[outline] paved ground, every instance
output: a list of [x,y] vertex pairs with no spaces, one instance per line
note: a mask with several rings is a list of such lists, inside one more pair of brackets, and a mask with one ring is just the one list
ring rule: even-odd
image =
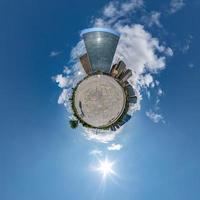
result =
[[79,116],[87,123],[95,127],[107,126],[115,122],[122,113],[124,109],[125,105],[125,96],[123,88],[111,77],[106,75],[93,75],[80,83],[75,93],[75,97],[74,99],[76,108]]

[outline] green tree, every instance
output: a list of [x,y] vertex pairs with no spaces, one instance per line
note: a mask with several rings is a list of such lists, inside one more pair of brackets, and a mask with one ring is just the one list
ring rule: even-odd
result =
[[73,128],[74,129],[78,127],[78,121],[76,120],[71,120],[69,121],[71,128]]

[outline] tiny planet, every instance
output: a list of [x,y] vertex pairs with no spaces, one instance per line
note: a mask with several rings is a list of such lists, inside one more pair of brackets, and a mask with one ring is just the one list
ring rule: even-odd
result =
[[81,123],[83,127],[115,131],[126,123],[132,116],[128,114],[129,106],[137,103],[137,97],[133,88],[128,80],[132,75],[132,71],[126,67],[126,64],[121,60],[113,64],[113,60],[120,36],[121,35],[112,29],[102,28],[91,28],[81,31],[81,37],[83,38],[86,49],[86,53],[80,56],[80,62],[85,72],[86,76],[80,81],[77,84],[73,89],[72,96],[70,99],[73,113],[73,117],[70,121],[71,128],[75,128]]

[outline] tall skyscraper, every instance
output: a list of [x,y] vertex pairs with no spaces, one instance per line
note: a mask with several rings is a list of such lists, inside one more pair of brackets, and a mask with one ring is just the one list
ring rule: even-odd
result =
[[109,73],[112,62],[119,39],[119,34],[116,32],[110,29],[102,28],[88,28],[90,29],[86,29],[81,32],[81,36],[83,37],[87,52],[90,63],[92,70],[92,72],[96,72],[99,71]]

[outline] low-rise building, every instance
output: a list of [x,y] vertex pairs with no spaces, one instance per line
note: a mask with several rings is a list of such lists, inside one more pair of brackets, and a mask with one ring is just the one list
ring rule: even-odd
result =
[[85,73],[88,74],[92,73],[92,71],[91,67],[87,53],[83,55],[79,58],[83,68],[84,68]]

